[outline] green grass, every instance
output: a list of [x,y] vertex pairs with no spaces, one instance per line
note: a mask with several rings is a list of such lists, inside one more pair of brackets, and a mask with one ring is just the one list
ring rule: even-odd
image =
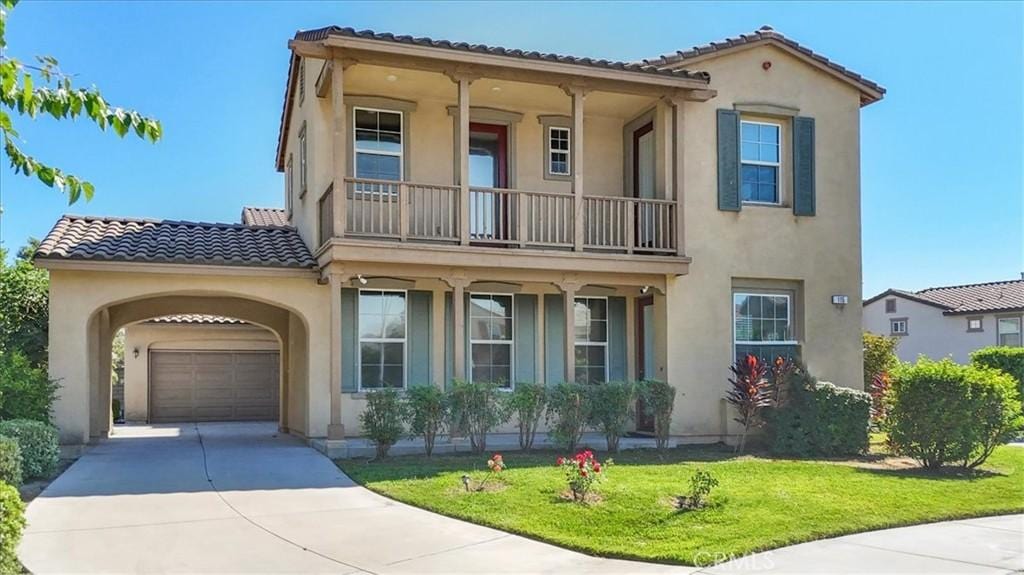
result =
[[[717,448],[683,448],[669,451],[662,457],[647,451],[624,452],[615,457],[615,465],[607,469],[607,481],[599,486],[603,501],[590,505],[574,504],[558,497],[566,489],[560,470],[554,466],[555,453],[520,454],[516,452],[503,453],[508,469],[502,474],[505,490],[466,493],[459,479],[465,472],[482,479],[486,457],[473,456],[395,457],[383,462],[340,460],[338,465],[358,482],[383,495],[436,512],[597,555],[691,565],[708,563],[710,558],[739,555],[842,534],[926,522],[1024,511],[1024,447],[998,448],[981,471],[967,475],[926,473],[916,469],[876,469],[846,462],[772,459],[748,456],[738,457]],[[672,496],[685,493],[690,476],[699,468],[708,469],[721,483],[712,494],[710,508],[679,513],[671,505]]]

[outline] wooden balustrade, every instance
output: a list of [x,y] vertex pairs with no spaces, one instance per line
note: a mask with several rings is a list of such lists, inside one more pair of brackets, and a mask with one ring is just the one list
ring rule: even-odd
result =
[[[460,187],[454,186],[355,178],[346,178],[348,201],[346,232],[348,236],[418,241],[459,242]],[[474,187],[469,190],[468,205],[470,242],[474,244],[517,246],[523,248],[571,249],[574,243],[575,199],[571,194]],[[676,254],[675,202],[665,200],[593,196],[583,198],[583,225],[584,248],[593,251]]]

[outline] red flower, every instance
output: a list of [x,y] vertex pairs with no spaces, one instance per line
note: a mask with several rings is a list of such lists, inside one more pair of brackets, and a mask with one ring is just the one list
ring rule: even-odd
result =
[[492,458],[493,460],[498,461],[502,461],[502,456],[499,454],[494,454]]
[[587,477],[588,476],[588,472],[586,470],[582,470],[581,473],[581,474],[583,477]]
[[581,470],[584,469],[585,465],[585,462],[581,460],[581,461],[578,462],[578,465]]
[[601,469],[601,467],[600,463],[595,463],[593,467],[595,473],[600,473]]
[[565,460],[564,459],[563,457],[558,457],[556,461],[556,465],[558,466],[562,466],[563,465]]

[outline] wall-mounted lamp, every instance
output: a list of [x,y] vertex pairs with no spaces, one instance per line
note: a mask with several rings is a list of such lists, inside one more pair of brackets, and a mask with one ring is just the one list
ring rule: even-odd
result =
[[138,347],[134,347],[132,352],[133,356],[133,357],[137,359],[139,357],[140,351]]
[[642,287],[640,291],[641,295],[643,295],[647,294],[650,288],[650,286],[645,286],[647,285],[643,286]]
[[836,306],[846,306],[849,302],[849,298],[847,295],[837,294],[831,296],[831,303]]
[[365,285],[369,282],[364,278],[362,274],[358,274],[357,277],[358,280],[361,285]]

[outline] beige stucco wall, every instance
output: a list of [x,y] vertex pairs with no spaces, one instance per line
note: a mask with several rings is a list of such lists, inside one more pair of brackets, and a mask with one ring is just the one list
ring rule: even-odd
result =
[[[890,335],[890,319],[907,318],[908,334],[899,338],[897,354],[901,361],[914,361],[921,355],[937,360],[948,357],[959,363],[969,363],[971,352],[983,347],[997,345],[997,317],[1021,317],[1019,313],[1015,314],[943,315],[942,309],[903,298],[896,297],[896,312],[885,313],[885,297],[863,307],[863,330],[882,335]],[[967,317],[980,317],[982,321],[982,331],[967,331]]]
[[250,351],[254,350],[279,351],[279,342],[273,332],[257,326],[230,324],[221,325],[187,324],[140,323],[127,326],[125,332],[124,382],[125,386],[125,418],[127,422],[148,422],[149,392],[149,352],[164,350],[217,350]]

